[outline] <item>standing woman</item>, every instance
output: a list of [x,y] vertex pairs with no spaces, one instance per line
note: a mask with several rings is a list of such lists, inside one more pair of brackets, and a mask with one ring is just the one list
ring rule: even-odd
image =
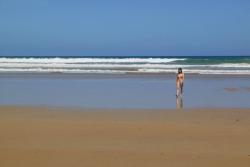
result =
[[177,98],[180,94],[182,97],[183,92],[184,80],[184,73],[182,72],[182,68],[178,68],[178,72],[176,80],[176,92],[177,90],[176,94]]

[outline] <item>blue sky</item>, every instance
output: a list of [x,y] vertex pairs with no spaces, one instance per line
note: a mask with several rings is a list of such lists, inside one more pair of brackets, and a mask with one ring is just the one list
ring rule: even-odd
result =
[[0,56],[40,56],[44,55],[57,56],[100,56],[104,55],[117,56],[175,56],[179,55],[183,56],[190,55],[250,55],[250,0],[125,0],[27,0],[0,0]]

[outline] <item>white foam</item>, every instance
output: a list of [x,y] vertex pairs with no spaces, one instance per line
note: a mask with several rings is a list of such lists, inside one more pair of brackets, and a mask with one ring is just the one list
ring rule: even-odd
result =
[[191,70],[189,71],[188,69],[187,73],[191,73],[206,74],[220,74],[235,75],[239,74],[242,75],[250,75],[250,70]]
[[250,64],[244,63],[223,63],[223,64],[209,65],[208,66],[208,67],[212,67],[223,68],[221,67],[226,68],[250,68]]
[[38,68],[26,69],[14,68],[10,69],[6,69],[0,68],[0,72],[23,72],[40,73],[117,73],[122,74],[128,72],[130,71],[109,70],[88,70],[72,69],[44,69]]
[[[89,64],[51,64],[36,63],[32,64],[28,63],[0,63],[0,67],[5,68],[17,67],[20,68],[60,68],[177,68],[181,65],[167,64],[147,64],[149,63],[143,64],[105,64],[101,63]],[[193,67],[193,65],[184,65],[181,67]]]
[[90,64],[92,63],[86,64],[72,64],[52,63],[7,63],[3,62],[5,63],[0,63],[0,67],[3,68],[53,68],[92,68],[105,69],[124,68],[134,68],[138,69],[143,68],[148,69],[146,68],[153,69],[151,68],[160,69],[175,69],[180,67],[189,69],[191,68],[196,69],[194,68],[202,69],[207,68],[205,69],[217,68],[215,69],[222,68],[220,69],[227,68],[231,68],[235,69],[248,68],[250,69],[250,64],[231,64],[211,65],[188,65],[168,64],[151,64],[147,63],[143,64],[131,64],[133,63],[127,64],[114,64],[110,63],[108,64],[98,63]]
[[[125,70],[99,69],[64,69],[60,68],[54,69],[32,68],[27,69],[17,68],[0,68],[0,72],[23,72],[42,73],[51,73],[55,72],[62,73],[121,73],[119,74],[128,73],[176,73],[176,69],[147,69],[129,70],[130,69]],[[205,74],[229,74],[233,75],[236,74],[241,74],[250,75],[250,70],[210,70],[192,69],[185,69],[185,73]]]
[[0,72],[31,72],[38,73],[42,72],[48,73],[52,72],[71,73],[124,73],[128,72],[133,73],[176,73],[176,68],[182,67],[185,73],[214,74],[250,74],[250,64],[244,63],[226,63],[210,65],[209,64],[201,65],[190,65],[178,64],[174,61],[187,60],[182,58],[178,59],[179,58],[0,58]]
[[65,63],[69,64],[74,63],[167,63],[177,61],[185,60],[187,59],[179,58],[0,58],[0,63],[42,63],[46,64],[47,63]]
[[[223,74],[234,75],[238,74],[243,75],[250,75],[250,70],[209,70],[193,69],[185,69],[185,73],[192,74]],[[140,69],[137,71],[144,73],[176,73],[176,69]]]

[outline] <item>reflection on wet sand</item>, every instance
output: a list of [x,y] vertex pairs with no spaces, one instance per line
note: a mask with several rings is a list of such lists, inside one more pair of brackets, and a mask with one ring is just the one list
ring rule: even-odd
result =
[[183,97],[181,96],[177,96],[176,99],[176,109],[182,109],[183,107]]

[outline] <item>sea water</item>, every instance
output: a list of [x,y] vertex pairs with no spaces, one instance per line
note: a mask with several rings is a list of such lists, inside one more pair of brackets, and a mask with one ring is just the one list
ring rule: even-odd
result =
[[[127,109],[159,109],[180,108],[177,103],[175,83],[175,74],[75,74],[53,73],[46,74],[36,73],[29,73],[25,74],[21,73],[4,73],[0,75],[0,105],[43,106],[76,107],[84,108]],[[186,74],[183,96],[181,100],[181,108],[188,108],[211,107],[236,108],[250,108],[250,78],[247,76],[223,75],[208,75]],[[231,92],[225,89],[232,88],[236,90]]]
[[109,57],[105,56],[99,57],[51,57],[47,56],[41,57],[34,56],[34,57],[12,57],[0,57],[0,73],[72,73],[79,73],[84,74],[89,73],[94,74],[98,73],[105,74],[126,74],[130,73],[143,74],[153,73],[157,74],[162,73],[166,73],[171,74],[176,73],[176,69],[180,67],[184,69],[185,73],[194,74],[239,74],[250,75],[250,57],[244,56],[199,56],[179,57],[181,56],[171,57],[156,56],[148,57],[137,56],[123,57]]
[[[186,75],[183,98],[181,107],[187,108],[204,107],[250,107],[250,57],[244,56],[216,56],[162,57],[141,57],[136,56],[124,57],[109,57],[105,56],[97,57],[51,57],[47,56],[41,57],[12,57],[0,57],[0,105],[21,105],[44,106],[59,106],[74,107],[97,108],[176,108],[177,104],[175,83],[177,68],[181,67]],[[225,88],[236,88],[237,91],[229,92]]]

